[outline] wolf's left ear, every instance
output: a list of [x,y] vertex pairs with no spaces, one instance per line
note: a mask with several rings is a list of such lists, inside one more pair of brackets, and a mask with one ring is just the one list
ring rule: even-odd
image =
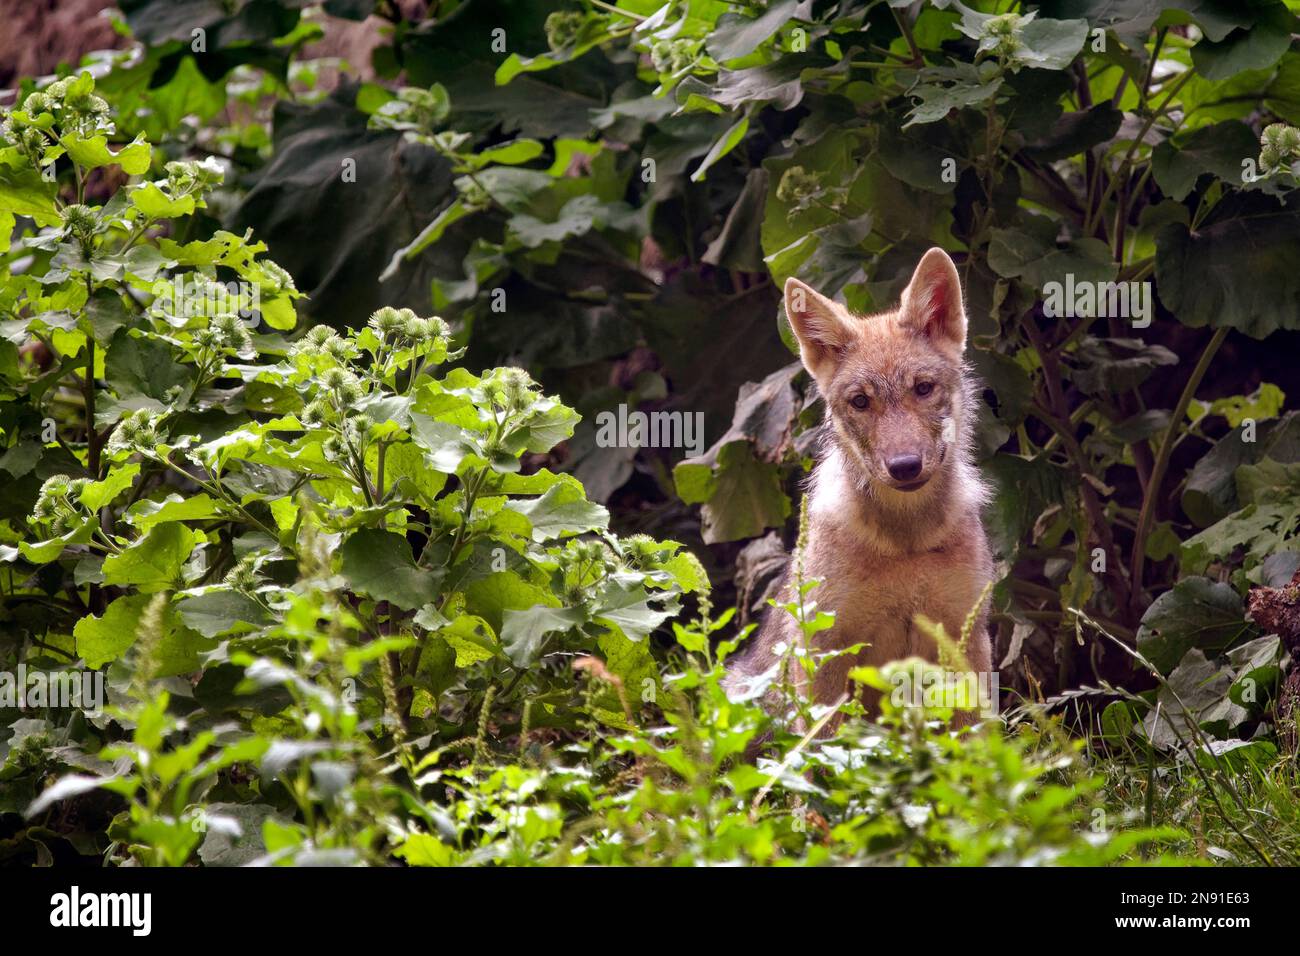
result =
[[903,294],[901,303],[902,321],[933,340],[937,343],[960,351],[964,348],[967,327],[960,280],[954,263],[942,249],[936,247],[930,249],[922,258]]

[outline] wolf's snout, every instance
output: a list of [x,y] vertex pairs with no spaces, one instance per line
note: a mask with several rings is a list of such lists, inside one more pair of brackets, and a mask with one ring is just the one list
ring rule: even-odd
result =
[[922,471],[922,459],[919,455],[910,454],[891,457],[886,462],[886,467],[890,476],[896,481],[909,482],[919,477]]

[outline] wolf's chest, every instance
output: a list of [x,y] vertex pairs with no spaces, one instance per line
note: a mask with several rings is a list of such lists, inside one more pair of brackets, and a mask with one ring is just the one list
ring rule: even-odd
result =
[[948,552],[938,551],[887,558],[845,552],[835,555],[834,568],[826,568],[816,575],[825,583],[813,592],[823,608],[835,611],[843,623],[873,621],[881,618],[910,620],[915,613],[927,613],[927,609],[946,603],[945,596],[956,586],[965,590],[962,580],[967,574]]

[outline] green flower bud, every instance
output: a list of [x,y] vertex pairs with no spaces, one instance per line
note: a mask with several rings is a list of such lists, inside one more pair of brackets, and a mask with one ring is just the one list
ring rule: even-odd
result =
[[46,479],[39,491],[39,497],[49,499],[65,497],[69,494],[71,479],[65,474],[56,474]]
[[200,350],[207,351],[215,351],[221,347],[222,341],[220,334],[214,329],[209,328],[196,331],[192,337],[192,341]]
[[398,331],[403,326],[404,321],[398,310],[391,307],[383,307],[373,312],[367,324],[382,336],[386,337]]
[[544,27],[548,44],[551,50],[556,51],[565,48],[576,39],[585,19],[583,13],[571,11],[557,11],[551,13],[546,19]]
[[245,556],[224,576],[224,583],[235,590],[247,593],[253,591],[257,584],[257,573],[254,559],[250,556]]
[[35,116],[41,113],[50,111],[54,105],[48,90],[38,90],[29,94],[23,102],[22,110],[31,116]]
[[158,431],[161,417],[146,409],[138,409],[121,420],[109,439],[106,447],[111,453],[123,450],[152,452],[161,439]]
[[336,332],[328,326],[322,324],[318,324],[311,329],[304,337],[304,341],[318,347],[322,347],[337,337]]
[[354,356],[356,352],[355,348],[351,343],[336,336],[324,344],[323,349],[330,357],[341,363],[345,362]]
[[801,166],[791,166],[784,172],[778,185],[777,196],[782,202],[791,203],[800,203],[817,194],[821,190],[820,177],[815,173],[811,173]]
[[331,413],[331,408],[325,400],[318,398],[308,404],[304,409],[300,417],[301,424],[308,427],[318,427],[328,423]]
[[1006,13],[991,18],[985,22],[983,29],[983,36],[1002,38],[1015,36],[1019,33],[1022,25],[1022,19],[1020,15],[1015,13]]
[[268,293],[273,296],[283,291],[297,292],[296,285],[290,273],[276,263],[270,260],[261,260],[259,264],[266,279],[265,288]]
[[99,220],[95,210],[88,206],[81,204],[69,204],[63,211],[65,233],[84,243],[93,236],[99,225]]
[[1264,129],[1261,139],[1262,146],[1270,147],[1280,153],[1300,153],[1300,130],[1283,123],[1274,123]]
[[429,324],[427,320],[417,317],[413,315],[405,321],[403,330],[405,335],[414,342],[420,342],[429,337]]
[[347,449],[341,437],[337,435],[332,435],[322,444],[322,449],[323,453],[328,460],[335,461],[344,460],[347,456]]

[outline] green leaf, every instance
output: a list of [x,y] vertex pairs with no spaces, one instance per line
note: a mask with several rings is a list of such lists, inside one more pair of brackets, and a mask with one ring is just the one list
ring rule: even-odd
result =
[[95,512],[111,502],[122,492],[131,487],[140,471],[140,464],[135,462],[112,468],[108,476],[103,480],[86,485],[81,492],[80,501],[90,512]]
[[740,143],[748,131],[749,125],[748,117],[744,116],[718,138],[690,178],[692,182],[702,182],[705,178],[708,169],[724,157]]
[[1010,278],[1020,278],[1042,292],[1051,282],[1065,285],[1068,276],[1073,276],[1075,283],[1109,282],[1115,278],[1117,268],[1105,243],[1092,238],[1070,240],[1063,248],[1056,244],[1057,224],[1038,216],[1025,216],[1020,227],[992,230],[988,257],[989,266],[999,275]]
[[1186,571],[1203,572],[1213,560],[1227,560],[1239,547],[1249,555],[1265,556],[1286,549],[1292,540],[1292,533],[1300,523],[1300,501],[1294,500],[1282,503],[1251,504],[1229,515],[1182,543],[1181,567]]
[[175,198],[169,197],[154,183],[147,183],[132,191],[131,200],[144,216],[150,219],[167,219],[190,215],[196,210],[196,199],[191,195],[185,195]]
[[1055,120],[1051,131],[1046,137],[1025,146],[1024,153],[1039,162],[1052,163],[1078,155],[1113,138],[1120,128],[1124,114],[1112,104],[1107,102],[1083,111],[1067,113]]
[[221,516],[221,504],[204,493],[187,496],[171,494],[161,501],[148,500],[136,502],[124,514],[125,519],[143,533],[161,523],[199,520]]
[[454,848],[444,843],[431,834],[417,832],[407,834],[398,848],[392,852],[410,866],[427,867],[446,867],[455,865],[458,861],[458,855]]
[[700,458],[687,459],[676,466],[673,475],[678,493],[686,503],[702,503],[703,539],[709,544],[758,536],[767,528],[781,526],[792,508],[782,486],[780,472],[776,465],[756,458],[751,443],[743,440],[730,442]]
[[104,583],[108,584],[133,585],[142,593],[171,589],[178,585],[180,572],[201,536],[182,524],[172,522],[159,525],[120,553],[108,555],[103,562]]
[[[96,669],[121,657],[135,643],[144,610],[153,599],[152,594],[128,594],[113,601],[99,618],[87,617],[78,621],[72,633],[77,639],[77,653],[86,660],[86,666]],[[160,639],[150,652],[152,666],[151,673],[157,679],[199,670],[201,656],[213,649],[210,641],[179,623],[169,604],[162,612]]]
[[447,475],[440,471],[430,469],[426,463],[424,454],[419,446],[413,443],[403,443],[388,446],[385,452],[385,491],[398,488],[403,497],[419,499],[426,507],[430,506],[446,484]]
[[484,164],[495,163],[509,165],[518,165],[532,160],[543,154],[544,150],[542,143],[533,139],[521,138],[489,147],[476,154],[475,160]]
[[456,199],[446,207],[406,245],[396,251],[379,277],[380,282],[386,281],[397,275],[402,264],[415,258],[428,247],[436,243],[451,225],[477,211],[474,207],[469,206],[460,199]]
[[81,166],[91,169],[117,164],[129,175],[139,175],[148,171],[151,162],[152,148],[141,136],[114,153],[108,148],[106,135],[100,134],[89,137],[83,137],[75,133],[67,133],[59,140],[71,158]]
[[[0,148],[0,210],[13,215],[32,217],[40,225],[47,226],[61,221],[55,209],[56,184],[45,180],[16,147]],[[12,225],[11,219],[10,230],[6,230],[6,248]]]
[[581,417],[573,410],[553,398],[542,397],[535,400],[519,424],[505,439],[505,443],[511,451],[519,452],[526,451],[538,454],[550,452],[555,446],[571,437]]
[[1182,323],[1191,327],[1230,327],[1260,340],[1278,329],[1300,329],[1300,196],[1293,194],[1283,203],[1256,192],[1233,192],[1218,203],[1193,234],[1185,223],[1167,223],[1156,233],[1156,288],[1162,304]]
[[719,63],[748,56],[796,15],[800,0],[775,0],[756,17],[752,18],[740,14],[728,13],[719,17],[706,42],[706,48],[710,56]]
[[27,561],[34,564],[46,564],[59,558],[67,546],[73,544],[83,544],[88,541],[99,524],[95,519],[84,523],[61,536],[43,541],[33,543],[24,540],[19,542],[18,550]]
[[1080,19],[1070,20],[1058,20],[1038,18],[1023,25],[1020,32],[1021,47],[1013,54],[1016,61],[1031,68],[1050,70],[1065,70],[1079,53],[1088,36],[1089,28],[1088,21]]
[[1085,337],[1069,358],[1072,379],[1084,393],[1101,397],[1135,388],[1148,378],[1157,368],[1178,365],[1178,356],[1163,346],[1146,342],[1140,339]]
[[1242,183],[1243,159],[1255,159],[1259,151],[1259,142],[1249,127],[1239,121],[1228,121],[1198,128],[1184,138],[1160,142],[1152,152],[1151,169],[1153,178],[1167,196],[1181,202],[1193,188],[1201,175],[1210,174],[1229,185],[1238,186]]
[[404,609],[414,609],[436,600],[438,576],[433,572],[416,566],[409,543],[404,536],[392,532],[374,529],[361,529],[351,534],[341,549],[342,573],[355,589],[378,600],[388,601]]
[[262,837],[264,825],[268,819],[283,819],[275,807],[268,804],[256,803],[250,804],[216,802],[207,804],[203,812],[207,828],[197,853],[204,865],[210,867],[226,867],[243,866],[262,856],[267,851]]
[[1242,600],[1231,586],[1202,577],[1190,577],[1182,580],[1154,601],[1143,616],[1137,637],[1138,650],[1163,673],[1169,673],[1192,648],[1216,652],[1224,649],[1252,629],[1245,619]]
[[172,348],[157,338],[131,334],[131,329],[124,327],[117,331],[110,342],[105,360],[105,377],[119,396],[144,395],[164,403],[174,399],[192,381],[190,368],[178,362]]
[[226,589],[185,597],[177,603],[176,610],[185,625],[207,638],[213,638],[236,632],[255,630],[269,622],[270,617],[259,603],[242,593]]
[[418,412],[411,412],[412,427],[411,435],[416,444],[426,451],[425,460],[434,469],[445,474],[457,474],[467,457],[480,464],[487,460],[477,436],[450,422],[442,421]]
[[623,202],[603,202],[595,194],[584,194],[567,201],[553,220],[540,218],[529,213],[521,212],[511,218],[509,222],[510,233],[528,248],[536,248],[548,242],[559,242],[585,235],[593,230],[630,230],[635,224],[634,212]]
[[919,99],[902,128],[945,120],[951,111],[983,106],[999,92],[1003,81],[996,76],[996,65],[988,61],[981,67],[961,62],[952,67],[931,67],[920,72],[923,81],[908,90],[908,95]]
[[1165,749],[1175,749],[1185,742],[1194,742],[1196,738],[1193,727],[1199,726],[1214,735],[1225,736],[1250,716],[1248,711],[1232,702],[1229,694],[1232,683],[1231,671],[1214,660],[1208,660],[1199,648],[1191,648],[1169,676],[1167,685],[1162,685],[1157,695],[1158,708],[1154,708],[1144,717],[1143,726],[1155,746]]
[[607,528],[610,513],[604,507],[586,500],[581,484],[575,479],[565,475],[561,482],[552,486],[540,497],[532,499],[517,499],[507,502],[505,507],[527,517],[532,527],[532,539],[539,542]]
[[528,667],[538,659],[548,634],[569,629],[583,622],[585,616],[579,608],[558,608],[539,605],[522,610],[506,609],[503,613],[503,624],[501,634],[502,644],[512,663],[519,668]]
[[437,635],[454,651],[455,657],[454,663],[457,668],[462,668],[496,656],[499,650],[496,637],[490,625],[482,617],[465,614],[457,617],[454,621],[438,630]]
[[1244,71],[1264,69],[1276,63],[1290,48],[1293,32],[1296,28],[1296,19],[1282,2],[1273,2],[1263,6],[1252,3],[1250,13],[1253,24],[1248,28],[1238,28],[1219,40],[1206,37],[1191,48],[1192,66],[1208,81],[1222,81]]
[[134,643],[141,614],[152,599],[149,595],[134,594],[121,597],[109,604],[103,615],[82,617],[76,624],[73,631],[76,642],[77,654],[84,659],[87,667],[95,669],[116,659]]
[[1225,517],[1243,505],[1236,497],[1235,473],[1240,465],[1258,461],[1266,456],[1276,461],[1286,463],[1300,461],[1300,415],[1288,411],[1280,420],[1260,422],[1253,435],[1247,436],[1244,427],[1238,427],[1224,436],[1195,463],[1187,479],[1181,502],[1183,509],[1196,525],[1205,527]]
[[677,608],[675,596],[659,592],[649,592],[637,582],[616,575],[602,591],[591,610],[592,618],[601,623],[614,625],[626,636],[633,639],[643,638],[673,615]]
[[526,581],[512,570],[493,573],[473,581],[465,587],[466,608],[470,613],[479,615],[486,620],[496,634],[502,633],[505,610],[526,610],[537,605],[555,606],[559,599],[549,590]]

